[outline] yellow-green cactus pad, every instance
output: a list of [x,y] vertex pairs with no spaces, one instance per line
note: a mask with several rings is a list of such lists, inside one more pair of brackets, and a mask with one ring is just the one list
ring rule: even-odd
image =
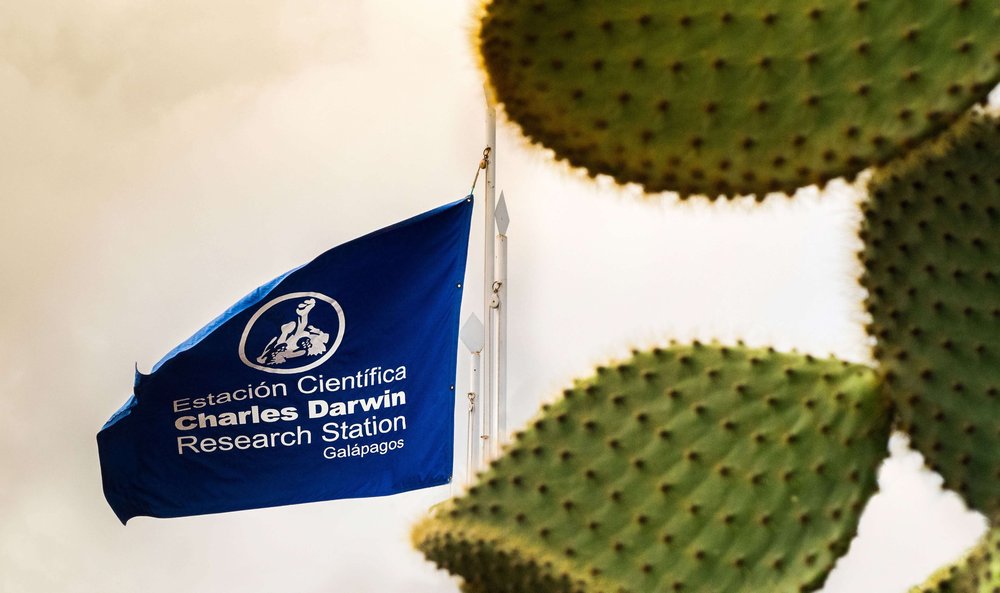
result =
[[1000,510],[1000,118],[978,110],[967,115],[946,135],[876,174],[870,185],[871,197],[862,234],[865,243],[863,284],[869,291],[867,306],[872,316],[870,331],[878,340],[875,352],[904,428],[931,468],[943,475],[945,486],[961,493],[970,506],[994,518]]
[[873,371],[866,367],[790,354],[695,344],[640,352],[621,364],[599,368],[595,376],[577,383],[543,411],[465,495],[441,505],[414,532],[415,545],[433,562],[465,579],[466,591],[478,593],[660,592],[717,593],[759,591],[808,591],[818,588],[853,536],[860,513],[875,488],[875,470],[885,454],[890,420]]
[[647,191],[675,190],[685,194],[744,194],[785,191],[847,175],[897,156],[919,140],[944,128],[951,120],[987,95],[1000,78],[1000,3],[995,0],[812,0],[799,2],[784,0],[491,0],[485,7],[478,36],[481,58],[496,96],[529,139],[553,150],[556,156],[588,171],[643,185]]
[[910,593],[1000,593],[1000,530],[992,529],[983,538],[962,560],[937,572],[924,584],[912,589]]

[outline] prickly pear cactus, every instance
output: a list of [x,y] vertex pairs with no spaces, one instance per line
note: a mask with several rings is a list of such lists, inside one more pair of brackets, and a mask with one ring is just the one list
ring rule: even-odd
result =
[[938,571],[924,584],[912,589],[910,593],[997,593],[1000,589],[1000,529],[992,529],[983,538],[963,559],[953,565]]
[[667,2],[647,0],[493,0],[485,6],[479,37],[481,58],[498,100],[530,139],[555,151],[556,156],[596,174],[610,175],[620,182],[638,182],[648,191],[674,190],[686,194],[745,194],[784,191],[846,175],[901,154],[916,141],[934,133],[987,94],[1000,79],[1000,4],[995,0],[928,0],[924,1],[812,0],[803,3],[784,0],[674,0]]
[[870,184],[871,197],[862,234],[865,243],[863,283],[870,293],[866,304],[872,316],[870,331],[877,339],[876,353],[903,426],[930,467],[944,476],[945,486],[961,493],[972,507],[996,518],[1000,512],[1000,118],[982,111],[971,112],[945,136],[878,173]]
[[597,369],[597,374],[565,391],[561,400],[547,407],[464,496],[439,506],[414,532],[415,544],[434,562],[465,579],[468,592],[528,591],[545,593],[679,591],[687,592],[809,591],[819,587],[838,556],[846,550],[862,509],[875,487],[875,468],[884,456],[889,420],[874,372],[866,367],[790,354],[694,344],[640,352],[621,364]]

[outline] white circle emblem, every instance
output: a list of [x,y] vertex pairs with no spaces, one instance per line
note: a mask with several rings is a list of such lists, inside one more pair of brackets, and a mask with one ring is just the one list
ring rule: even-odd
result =
[[[282,374],[293,374],[308,371],[325,363],[337,350],[343,338],[345,326],[345,318],[343,310],[337,301],[321,293],[311,292],[294,292],[272,299],[255,312],[248,322],[242,334],[239,346],[240,360],[249,367],[269,373]],[[255,324],[270,308],[293,299],[299,301],[293,314],[289,313],[289,318],[259,353],[247,353],[247,342]],[[337,327],[335,337],[325,327],[318,327],[309,322],[310,313],[321,303],[328,304],[337,315]],[[300,360],[300,366],[286,366]]]

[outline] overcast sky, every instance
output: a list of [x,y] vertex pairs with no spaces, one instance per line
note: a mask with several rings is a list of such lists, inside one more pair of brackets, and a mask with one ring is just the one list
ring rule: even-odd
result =
[[[338,243],[465,195],[484,143],[482,81],[471,52],[472,4],[466,0],[409,1],[155,0],[10,0],[0,4],[0,304],[0,592],[129,592],[457,592],[456,583],[409,548],[408,527],[452,491],[447,486],[383,499],[329,502],[176,520],[137,519],[122,528],[102,498],[95,433],[130,393],[134,364],[143,369],[253,287]],[[859,192],[842,182],[823,194],[807,188],[792,200],[679,203],[672,195],[644,198],[632,189],[591,182],[527,144],[501,121],[498,179],[510,202],[510,336],[511,426],[520,425],[575,376],[636,346],[650,346],[672,338],[735,339],[863,361],[868,357],[855,258]],[[984,523],[921,468],[922,460],[897,439],[856,541],[825,587],[825,593],[901,593],[974,542]],[[472,263],[467,277],[466,314],[480,307],[481,271]],[[481,218],[477,218],[470,262],[481,258]],[[460,357],[460,385],[465,385],[465,357]]]

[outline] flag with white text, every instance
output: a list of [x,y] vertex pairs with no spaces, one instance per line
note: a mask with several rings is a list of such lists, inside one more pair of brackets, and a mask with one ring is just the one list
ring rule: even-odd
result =
[[379,496],[448,483],[452,473],[455,372],[458,327],[473,202],[471,196],[336,247],[250,293],[156,364],[148,375],[137,372],[132,396],[97,434],[105,497],[122,523],[135,516],[176,517],[344,498]]

